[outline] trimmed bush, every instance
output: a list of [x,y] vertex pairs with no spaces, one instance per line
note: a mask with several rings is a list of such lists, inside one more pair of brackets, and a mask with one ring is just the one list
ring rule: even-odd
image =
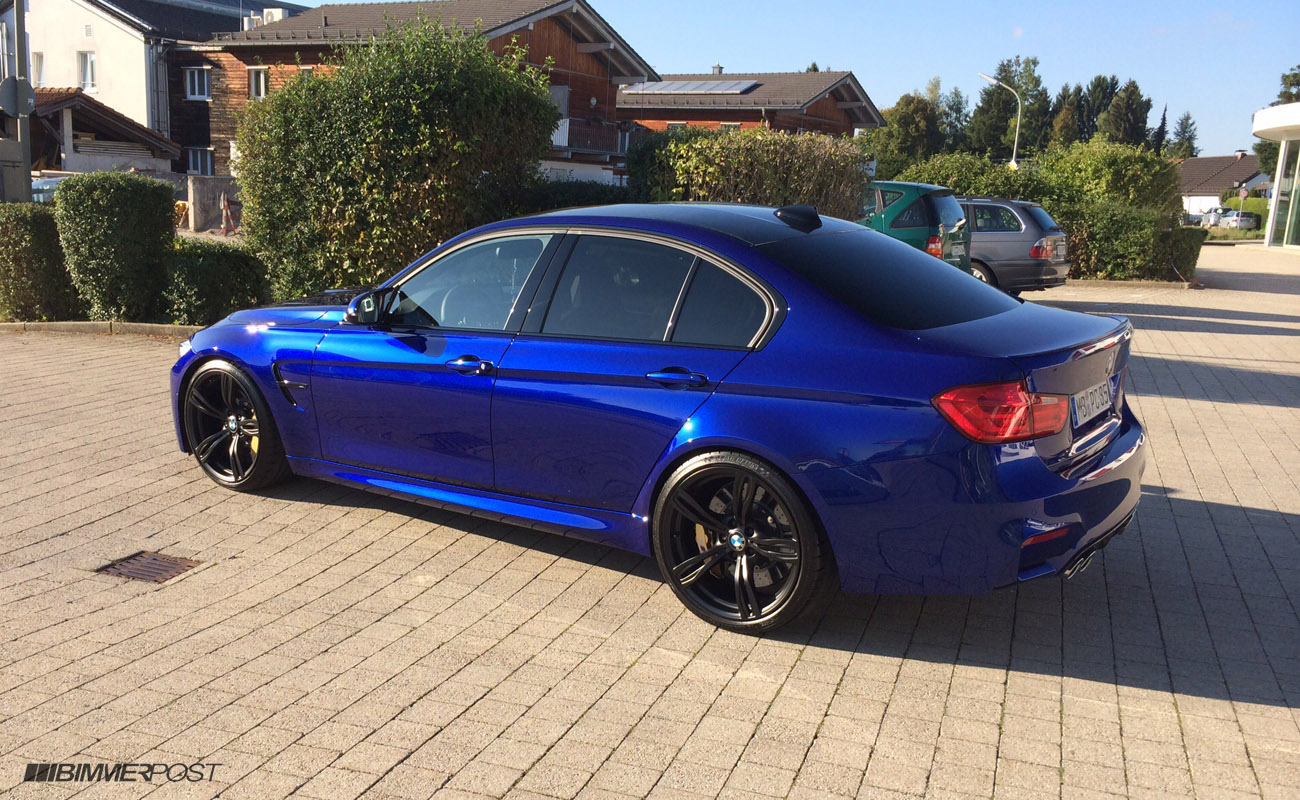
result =
[[1202,245],[1207,238],[1208,230],[1197,227],[1177,227],[1161,233],[1161,246],[1167,251],[1169,260],[1175,271],[1175,279],[1180,278],[1189,281],[1193,280]]
[[1051,148],[1039,159],[1038,169],[1045,182],[1053,187],[1067,187],[1082,197],[1099,201],[1118,202],[1153,209],[1165,215],[1172,215],[1181,210],[1180,168],[1177,163],[1145,148],[1094,138],[1087,142],[1081,142],[1062,148]]
[[270,299],[270,289],[264,264],[254,255],[242,247],[206,240],[178,237],[170,259],[169,282],[165,295],[169,318],[176,324],[207,325],[217,321],[237,310],[267,303]]
[[607,184],[591,181],[540,181],[528,191],[521,203],[518,213],[522,215],[537,213],[566,208],[623,203],[630,202],[631,194],[627,187]]
[[18,204],[0,204],[0,320],[25,321],[65,320],[77,315],[79,306],[78,299],[65,266],[53,211],[50,206],[32,203]]
[[634,139],[627,152],[628,188],[633,202],[673,201],[677,181],[671,146],[701,138],[720,136],[722,132],[699,127],[691,126],[644,134]]
[[1080,202],[1055,205],[1048,210],[1067,232],[1072,263],[1071,277],[1123,280],[1160,280],[1169,281],[1192,280],[1205,232],[1196,228],[1173,227],[1171,216],[1152,209],[1131,206],[1116,202],[1085,200]]
[[546,71],[524,62],[525,49],[511,44],[497,54],[482,34],[424,19],[394,27],[364,44],[337,49],[333,69],[303,73],[243,112],[237,134],[244,232],[255,252],[266,261],[274,297],[288,298],[332,287],[375,284],[439,243],[465,230],[497,219],[520,203],[519,193],[530,185],[547,150],[559,115],[551,101]]
[[60,184],[56,192],[55,218],[69,273],[91,319],[149,320],[156,317],[167,278],[166,262],[173,245],[173,187],[169,183],[129,173],[102,172],[71,176]]
[[950,188],[959,195],[980,195],[1017,200],[1032,200],[1040,203],[1054,199],[1065,199],[1074,194],[1068,187],[1054,186],[1032,169],[1011,170],[1002,164],[994,164],[989,158],[965,153],[940,154],[908,167],[896,178],[901,181],[933,184]]
[[[666,172],[639,177],[636,184],[649,186],[652,200],[674,200],[732,202],[779,206],[795,203],[812,204],[825,215],[853,219],[861,216],[867,157],[851,139],[812,133],[792,134],[761,128],[742,131],[680,137],[671,136],[664,140],[663,152],[656,155],[642,154],[647,162]],[[672,177],[671,188],[666,191],[669,173]]]

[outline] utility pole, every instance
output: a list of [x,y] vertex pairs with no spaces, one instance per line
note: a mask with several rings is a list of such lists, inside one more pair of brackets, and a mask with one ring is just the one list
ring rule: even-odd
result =
[[31,202],[31,173],[32,163],[30,118],[33,108],[23,108],[26,104],[22,98],[31,94],[28,88],[29,53],[25,28],[25,7],[28,0],[14,0],[16,48],[16,66],[15,75],[18,86],[17,122],[23,174],[19,191],[19,201],[24,202]]

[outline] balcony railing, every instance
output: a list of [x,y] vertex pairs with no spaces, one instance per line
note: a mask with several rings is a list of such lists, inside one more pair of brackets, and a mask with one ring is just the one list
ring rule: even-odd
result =
[[610,123],[602,124],[576,118],[562,118],[552,138],[552,147],[579,152],[618,155],[626,154],[629,140],[629,132],[620,130],[618,126]]

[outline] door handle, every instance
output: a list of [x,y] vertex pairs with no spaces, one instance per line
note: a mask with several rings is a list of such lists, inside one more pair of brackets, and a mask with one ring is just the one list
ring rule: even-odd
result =
[[690,371],[680,367],[668,367],[661,370],[647,373],[645,377],[649,380],[673,388],[683,386],[699,387],[708,384],[708,378],[703,374]]
[[469,375],[486,375],[491,373],[494,367],[493,362],[482,360],[472,355],[466,355],[444,363],[448,368],[459,373]]

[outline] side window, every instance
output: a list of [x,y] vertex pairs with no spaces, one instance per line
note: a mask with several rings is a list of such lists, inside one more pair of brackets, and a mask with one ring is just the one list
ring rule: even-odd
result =
[[880,207],[882,209],[887,208],[903,196],[903,192],[898,190],[884,190],[881,192],[882,196],[882,203]]
[[441,327],[488,330],[503,330],[523,286],[552,237],[539,234],[494,239],[462,248],[432,263],[401,284],[389,310],[387,321],[397,327]]
[[767,317],[767,303],[755,291],[739,279],[714,264],[702,261],[693,277],[671,338],[673,342],[728,347],[747,347]]
[[1018,217],[1009,209],[1003,206],[987,205],[977,205],[973,207],[975,218],[975,230],[981,232],[1018,232],[1022,230],[1022,225]]
[[923,197],[916,200],[897,215],[889,227],[894,229],[926,227],[930,224],[928,208]]
[[685,279],[695,257],[673,247],[625,238],[588,235],[578,239],[560,277],[542,329],[542,333],[578,336],[595,339],[614,339],[663,341]]
[[1021,231],[1023,227],[1021,222],[1017,215],[1009,209],[1003,206],[996,206],[994,209],[994,215],[997,220],[998,230],[1009,232],[1017,232]]

